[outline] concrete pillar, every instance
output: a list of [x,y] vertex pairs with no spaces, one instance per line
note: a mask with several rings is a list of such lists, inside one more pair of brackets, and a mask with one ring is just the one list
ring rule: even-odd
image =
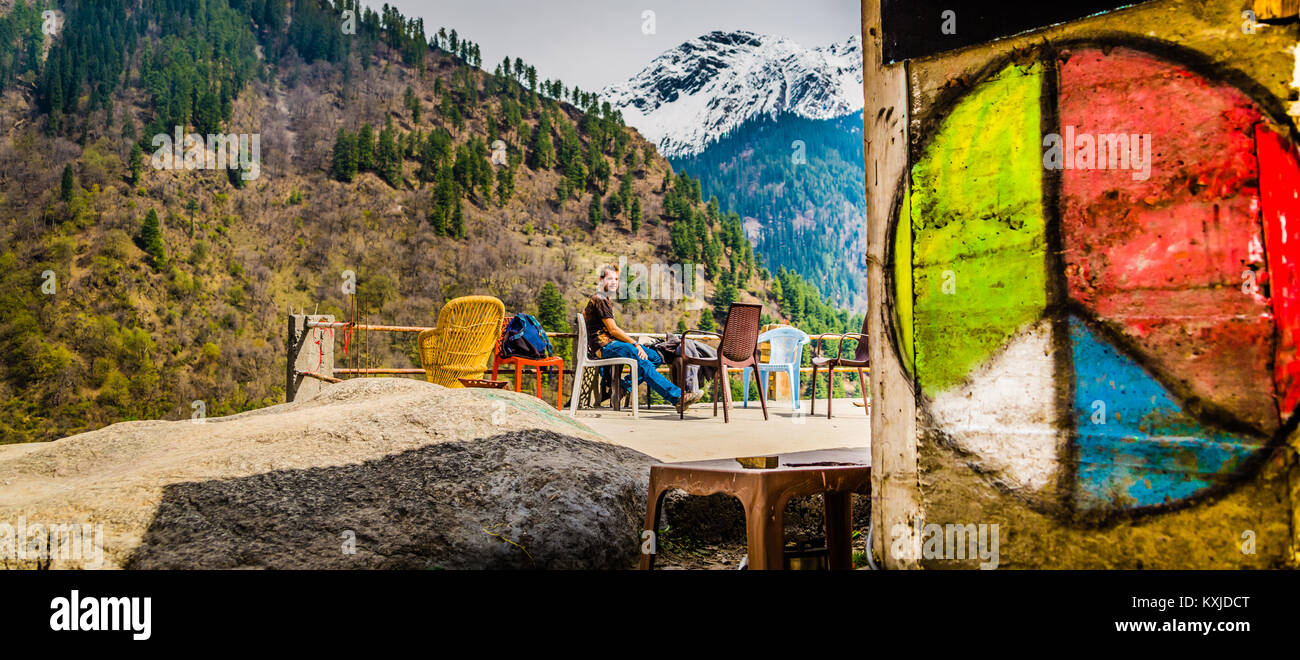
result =
[[891,209],[900,180],[905,195],[909,113],[906,63],[883,66],[880,0],[862,0],[862,35],[864,66],[864,133],[866,162],[868,327],[872,364],[870,372],[872,403],[870,414],[872,473],[872,521],[874,526],[873,549],[888,568],[916,568],[917,562],[912,558],[896,559],[889,554],[895,526],[911,530],[920,510],[915,389],[911,378],[902,365],[890,336],[894,311],[887,301],[885,271],[893,265],[887,262]]
[[334,322],[334,315],[316,315],[290,314],[288,321],[286,340],[287,353],[286,384],[286,401],[293,401],[298,398],[309,398],[329,384],[319,379],[298,375],[303,372],[311,372],[332,377],[334,337],[337,330],[330,328],[308,328],[305,323],[312,321]]

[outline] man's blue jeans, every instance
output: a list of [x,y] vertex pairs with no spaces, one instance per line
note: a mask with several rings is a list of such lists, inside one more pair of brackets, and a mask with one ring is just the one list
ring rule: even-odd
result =
[[[646,359],[639,358],[635,345],[626,342],[612,341],[602,347],[600,353],[602,358],[618,357],[635,359],[638,363],[639,380],[648,384],[650,388],[672,404],[676,404],[681,395],[681,390],[656,370],[663,364],[662,356],[656,350],[645,348]],[[623,384],[629,385],[630,377]]]

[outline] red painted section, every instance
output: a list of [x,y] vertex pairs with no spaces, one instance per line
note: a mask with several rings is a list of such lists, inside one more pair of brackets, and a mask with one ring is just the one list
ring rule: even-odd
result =
[[1256,133],[1260,175],[1261,206],[1265,230],[1265,243],[1273,310],[1277,328],[1276,342],[1275,373],[1279,412],[1285,421],[1300,401],[1300,362],[1297,358],[1297,337],[1300,333],[1300,159],[1294,146],[1278,134],[1261,127]]
[[1105,55],[1099,48],[1075,52],[1060,64],[1060,126],[1073,126],[1076,135],[1150,134],[1151,160],[1149,179],[1134,180],[1134,169],[1066,169],[1062,174],[1062,231],[1068,293],[1138,345],[1141,361],[1191,397],[1214,404],[1243,421],[1271,433],[1279,424],[1274,388],[1272,339],[1274,331],[1270,301],[1261,293],[1242,289],[1245,272],[1264,272],[1264,247],[1259,212],[1254,130],[1263,117],[1248,97],[1231,86],[1214,83],[1188,70],[1134,51],[1118,48]]

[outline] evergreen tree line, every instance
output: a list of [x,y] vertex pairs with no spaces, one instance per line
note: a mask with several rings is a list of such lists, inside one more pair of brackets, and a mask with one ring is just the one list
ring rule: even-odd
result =
[[[448,130],[437,125],[426,133],[422,128],[404,133],[394,127],[391,116],[377,136],[369,124],[362,125],[355,134],[341,127],[336,135],[332,165],[333,177],[342,182],[352,182],[360,172],[373,172],[390,185],[398,187],[411,183],[404,178],[403,165],[408,158],[417,161],[414,184],[431,187],[429,220],[438,234],[461,238],[465,236],[463,203],[469,201],[485,208],[492,204],[503,207],[514,194],[514,177],[520,158],[517,153],[509,156],[506,164],[497,172],[491,162],[488,142],[473,134],[464,142],[457,144]],[[418,100],[409,107],[418,118],[419,112]]]
[[[34,79],[41,110],[48,113],[47,131],[52,135],[68,131],[66,118],[107,110],[107,125],[114,125],[112,95],[129,85],[131,64],[138,61],[140,77],[149,95],[152,115],[141,135],[131,127],[128,137],[141,140],[146,149],[151,136],[182,125],[200,133],[217,132],[230,117],[232,104],[247,81],[267,72],[255,55],[260,44],[271,67],[291,51],[306,61],[350,62],[355,48],[363,67],[369,66],[378,43],[382,42],[401,54],[403,61],[422,70],[428,47],[439,47],[439,38],[426,38],[422,19],[407,19],[386,4],[381,13],[360,6],[359,0],[302,0],[291,5],[287,0],[142,0],[140,7],[76,0],[63,3],[65,18],[46,59],[40,62],[42,5],[19,0],[10,13],[0,18],[0,86],[9,86],[27,74]],[[354,11],[355,34],[343,33],[344,10]],[[477,54],[477,44],[457,39],[461,56]]]
[[861,114],[854,114],[831,120],[812,120],[789,114],[746,122],[698,155],[672,159],[673,167],[701,177],[705,196],[717,195],[723,208],[762,221],[765,227],[758,237],[757,250],[771,267],[793,269],[818,287],[827,298],[846,305],[863,290],[860,248],[853,232],[837,231],[837,227],[860,219],[865,213]]
[[[48,113],[47,131],[55,135],[66,129],[65,118],[105,110],[107,125],[114,125],[112,95],[129,84],[128,58],[138,58],[141,78],[150,98],[154,117],[145,134],[162,132],[176,125],[193,126],[198,132],[218,131],[221,122],[229,118],[231,103],[245,83],[259,72],[255,52],[257,42],[247,16],[231,8],[224,0],[198,3],[175,0],[146,0],[134,11],[110,3],[90,2],[64,2],[65,18],[37,77],[37,92],[42,111]],[[143,39],[153,24],[156,28],[156,39]]]
[[[674,255],[680,262],[704,264],[708,279],[718,281],[721,286],[739,286],[752,276],[757,263],[751,246],[744,234],[739,215],[733,212],[721,214],[719,201],[714,197],[700,208],[701,181],[686,173],[674,174],[670,172],[665,178],[663,186],[665,190],[663,218],[669,223],[671,245]],[[731,268],[723,272],[720,259],[726,256]],[[727,307],[735,299],[734,294],[726,302]]]
[[781,267],[771,281],[770,291],[779,304],[781,312],[795,326],[811,334],[843,332],[859,332],[862,326],[863,315],[836,307],[825,300],[817,287],[808,282],[797,273]]
[[[448,75],[434,79],[432,111],[426,114],[423,101],[410,86],[404,92],[403,105],[417,129],[405,135],[389,126],[376,137],[371,126],[361,126],[355,133],[343,128],[337,133],[331,174],[339,181],[351,183],[360,172],[372,171],[392,186],[432,184],[430,222],[443,234],[463,236],[463,203],[504,206],[513,195],[517,169],[522,163],[535,170],[555,169],[562,175],[555,196],[560,205],[590,192],[588,218],[594,226],[607,221],[626,221],[636,233],[644,220],[642,201],[634,193],[634,179],[653,159],[653,147],[635,148],[621,114],[594,94],[566,87],[561,81],[544,81],[538,90],[535,68],[518,59],[505,58],[489,76],[473,68],[478,49],[455,33],[442,30],[431,41],[448,52],[458,51],[463,62]],[[499,140],[507,144],[507,166],[492,166],[489,146]],[[487,138],[463,133],[469,117],[483,117]],[[408,181],[402,174],[406,159],[417,161],[416,178]],[[587,111],[579,114],[561,105],[569,100],[588,103]],[[426,119],[434,125],[426,133],[422,124]]]
[[5,88],[22,79],[33,82],[40,70],[40,60],[43,40],[42,19],[43,5],[38,2],[29,4],[26,0],[17,0],[9,12],[0,16],[0,88]]

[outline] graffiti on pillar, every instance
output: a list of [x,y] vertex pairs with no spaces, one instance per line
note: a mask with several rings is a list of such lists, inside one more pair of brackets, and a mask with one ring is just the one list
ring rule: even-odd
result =
[[990,64],[965,88],[945,94],[926,118],[912,151],[908,185],[899,187],[889,259],[894,345],[918,387],[927,429],[995,482],[1036,504],[1082,519],[1167,510],[1219,494],[1250,477],[1276,444],[1297,425],[1300,400],[1300,171],[1292,126],[1271,95],[1248,79],[1173,45],[1130,39],[1062,42]]

